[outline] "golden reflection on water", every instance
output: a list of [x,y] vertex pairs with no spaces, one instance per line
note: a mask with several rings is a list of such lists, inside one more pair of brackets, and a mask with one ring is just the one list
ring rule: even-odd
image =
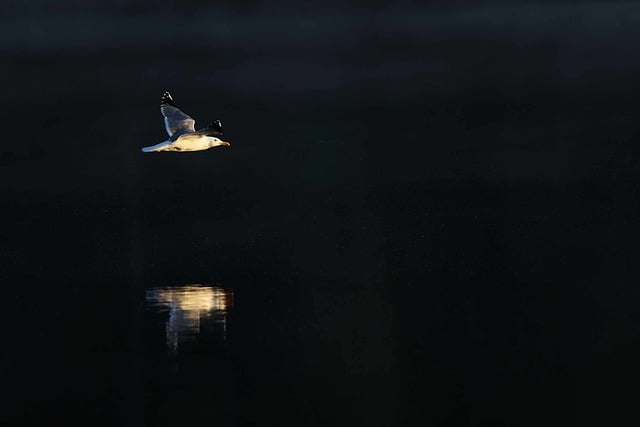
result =
[[145,300],[150,307],[158,311],[168,311],[168,318],[165,327],[167,348],[172,352],[177,354],[180,343],[194,339],[203,332],[219,335],[225,340],[227,335],[228,314],[233,305],[233,290],[204,285],[186,285],[184,286],[167,286],[150,289],[146,291]]

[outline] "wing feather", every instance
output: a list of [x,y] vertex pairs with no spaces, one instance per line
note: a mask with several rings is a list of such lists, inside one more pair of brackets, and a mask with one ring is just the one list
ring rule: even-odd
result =
[[165,92],[161,100],[161,112],[164,118],[165,127],[167,132],[170,137],[178,136],[185,133],[194,132],[195,130],[195,120],[176,107],[169,92]]

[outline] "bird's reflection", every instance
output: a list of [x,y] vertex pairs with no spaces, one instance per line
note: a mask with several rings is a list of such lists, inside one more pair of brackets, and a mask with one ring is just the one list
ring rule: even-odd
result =
[[160,311],[168,311],[168,318],[166,322],[166,342],[170,352],[177,353],[180,343],[193,339],[202,333],[216,334],[226,340],[227,332],[228,314],[233,305],[233,290],[204,285],[185,285],[160,287],[147,290],[145,300],[152,309]]

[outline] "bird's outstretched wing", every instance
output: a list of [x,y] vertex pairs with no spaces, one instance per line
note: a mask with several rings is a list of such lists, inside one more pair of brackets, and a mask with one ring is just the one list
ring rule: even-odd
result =
[[195,120],[177,108],[169,92],[168,91],[163,94],[161,101],[161,112],[164,118],[165,126],[166,130],[170,137],[178,136],[184,133],[194,132],[195,130],[194,126]]
[[215,121],[209,124],[206,128],[200,129],[195,132],[200,134],[209,135],[221,135],[223,134],[222,129],[223,126],[221,121],[219,120],[215,120]]

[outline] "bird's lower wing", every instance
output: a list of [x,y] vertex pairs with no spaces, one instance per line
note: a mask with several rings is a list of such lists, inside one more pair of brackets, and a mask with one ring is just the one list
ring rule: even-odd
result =
[[221,136],[222,132],[210,129],[201,129],[189,134],[204,136]]

